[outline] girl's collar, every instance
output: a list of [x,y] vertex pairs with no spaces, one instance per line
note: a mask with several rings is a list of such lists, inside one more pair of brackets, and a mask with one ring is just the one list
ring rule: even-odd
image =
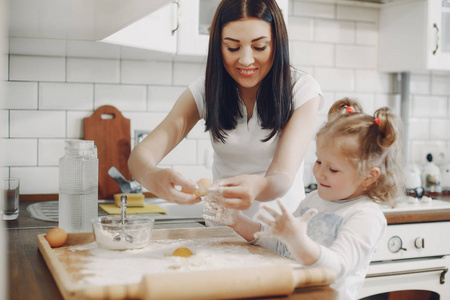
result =
[[354,198],[347,199],[341,200],[343,199],[337,200],[333,200],[330,202],[337,203],[346,203],[354,201],[361,200],[364,196],[365,198],[365,195],[362,195],[358,196]]

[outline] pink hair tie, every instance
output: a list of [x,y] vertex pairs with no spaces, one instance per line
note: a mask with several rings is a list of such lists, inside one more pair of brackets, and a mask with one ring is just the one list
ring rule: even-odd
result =
[[346,108],[346,113],[354,113],[355,112],[353,108],[354,107],[348,106]]
[[377,125],[380,126],[380,119],[379,118],[375,118],[374,120]]

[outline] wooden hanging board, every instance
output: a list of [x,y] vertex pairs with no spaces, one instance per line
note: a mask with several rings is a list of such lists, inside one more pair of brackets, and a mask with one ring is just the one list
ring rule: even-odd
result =
[[131,174],[127,166],[127,162],[131,152],[130,124],[130,120],[123,117],[120,111],[113,106],[107,105],[98,108],[90,117],[84,118],[84,140],[93,140],[97,148],[99,163],[99,178],[98,195],[99,199],[113,199],[113,195],[122,192],[117,184],[108,174],[110,167],[115,166],[127,180],[131,180]]

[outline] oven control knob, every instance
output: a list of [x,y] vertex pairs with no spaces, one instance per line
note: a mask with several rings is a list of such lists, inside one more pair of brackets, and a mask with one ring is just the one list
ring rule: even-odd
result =
[[390,238],[388,242],[388,248],[390,252],[395,253],[399,252],[401,250],[406,250],[408,249],[404,248],[403,247],[401,238],[397,236],[394,236]]
[[414,243],[415,247],[419,249],[424,248],[424,238],[419,237],[415,239]]

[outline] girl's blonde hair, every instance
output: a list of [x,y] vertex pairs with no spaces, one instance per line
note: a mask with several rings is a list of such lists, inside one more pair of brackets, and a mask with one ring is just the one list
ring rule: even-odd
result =
[[[355,166],[361,175],[367,174],[371,167],[376,167],[380,168],[380,177],[372,184],[366,188],[365,192],[368,197],[377,202],[388,203],[395,206],[395,198],[404,194],[404,176],[402,168],[401,147],[401,120],[387,107],[383,107],[375,111],[373,116],[364,113],[360,104],[355,100],[345,98],[334,103],[330,109],[328,115],[328,120],[317,134],[316,139],[325,137],[327,142],[331,141],[342,151]],[[354,138],[355,143],[345,143],[349,140],[342,138]]]

